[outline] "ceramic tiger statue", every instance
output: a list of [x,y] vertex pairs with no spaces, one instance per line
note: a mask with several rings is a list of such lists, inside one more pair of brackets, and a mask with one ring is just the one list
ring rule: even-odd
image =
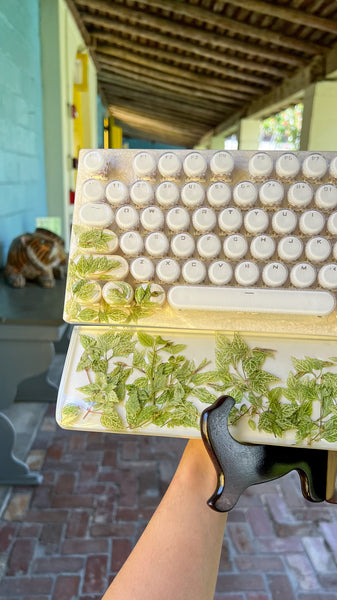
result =
[[28,280],[35,281],[45,288],[50,288],[55,286],[55,279],[64,278],[66,273],[67,256],[64,247],[64,243],[61,237],[46,229],[38,228],[32,233],[26,233],[15,238],[12,242],[10,246],[4,271],[5,278],[11,287],[19,288],[23,288]]

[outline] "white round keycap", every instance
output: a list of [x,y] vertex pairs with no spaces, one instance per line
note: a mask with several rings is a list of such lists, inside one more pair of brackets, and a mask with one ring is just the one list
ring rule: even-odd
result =
[[252,209],[245,214],[244,221],[244,225],[246,230],[250,233],[254,234],[263,233],[268,227],[269,221],[268,214],[264,210],[260,209]]
[[291,269],[290,276],[290,280],[293,285],[298,288],[306,288],[311,286],[314,282],[316,278],[316,270],[311,264],[307,263],[298,263]]
[[336,261],[337,259],[337,242],[336,242],[333,247],[333,256]]
[[181,194],[181,198],[185,206],[191,208],[195,208],[199,206],[203,203],[205,196],[204,189],[200,183],[196,182],[189,182],[182,187]]
[[154,266],[151,260],[145,257],[138,257],[131,262],[130,267],[130,272],[133,278],[137,281],[143,282],[148,281],[152,279],[154,274]]
[[156,168],[156,162],[154,158],[150,153],[146,152],[141,152],[136,154],[133,160],[133,168],[135,172],[139,177],[146,176],[153,174]]
[[176,260],[169,258],[165,258],[160,261],[157,265],[156,270],[157,277],[164,283],[174,283],[179,277],[180,273],[180,269],[179,265]]
[[315,203],[318,208],[331,210],[337,206],[337,187],[331,184],[325,184],[327,185],[320,186],[317,190],[315,196]]
[[299,227],[303,234],[312,235],[319,234],[322,230],[324,226],[325,220],[324,216],[318,211],[313,210],[311,211],[307,211],[302,214],[299,220]]
[[249,207],[254,205],[257,199],[258,195],[257,189],[253,183],[248,181],[243,181],[236,185],[233,190],[233,198],[235,203],[239,206],[244,208]]
[[267,235],[261,235],[254,238],[253,239],[250,245],[250,251],[253,257],[259,260],[268,260],[274,254],[276,245],[274,239]]
[[114,219],[114,214],[111,208],[108,204],[102,203],[89,203],[82,205],[79,211],[79,219],[83,224],[94,227],[99,227],[103,228],[111,225]]
[[203,235],[198,239],[197,244],[197,251],[200,257],[206,259],[216,258],[219,254],[221,250],[221,242],[218,236],[211,233]]
[[227,205],[231,198],[231,189],[229,185],[223,182],[215,182],[210,185],[207,190],[207,198],[210,205],[215,208],[221,208]]
[[113,282],[111,281],[104,284],[102,291],[103,298],[108,304],[113,305],[129,304],[133,298],[133,290],[131,285],[125,282]]
[[335,156],[331,161],[330,163],[329,170],[330,175],[334,178],[337,178],[337,156]]
[[217,151],[212,157],[210,161],[210,169],[214,175],[229,175],[232,173],[234,166],[234,160],[232,156],[229,152],[225,151]]
[[128,256],[138,256],[143,249],[143,239],[138,232],[132,231],[128,231],[123,234],[120,238],[119,243],[121,249],[124,254]]
[[250,261],[245,261],[238,264],[235,268],[234,275],[236,280],[239,285],[245,286],[254,285],[259,278],[259,270],[256,264]]
[[254,177],[266,177],[270,175],[273,169],[273,161],[271,157],[267,154],[262,152],[258,152],[252,156],[249,160],[248,167],[250,175]]
[[281,234],[288,234],[292,232],[296,228],[297,222],[297,218],[296,214],[292,211],[288,209],[282,209],[275,213],[272,218],[272,227],[275,232]]
[[190,257],[193,253],[195,248],[195,242],[193,237],[189,234],[184,232],[185,233],[180,233],[174,236],[171,240],[171,247],[172,251],[177,258],[186,258]]
[[167,238],[165,234],[161,232],[154,232],[147,236],[145,243],[145,248],[148,253],[152,256],[156,257],[160,257],[164,256],[167,252],[169,248],[169,243]]
[[93,202],[98,202],[104,199],[104,187],[100,180],[94,179],[90,179],[85,181],[82,187],[82,194],[85,200]]
[[202,176],[206,171],[207,167],[207,163],[205,158],[198,152],[192,152],[186,156],[183,163],[183,168],[186,175],[190,177],[198,176]]
[[110,182],[107,186],[105,191],[106,197],[110,204],[114,206],[119,206],[123,205],[126,201],[128,197],[128,189],[124,183],[117,180],[115,180]]
[[283,186],[280,182],[276,181],[267,181],[260,187],[259,194],[260,199],[262,203],[267,206],[275,206],[280,205],[284,197],[284,190]]
[[288,276],[288,271],[285,265],[279,262],[270,262],[263,268],[262,275],[263,282],[269,287],[279,287],[283,285],[286,281]]
[[165,302],[165,293],[163,287],[158,284],[154,283],[147,284],[143,283],[141,286],[137,286],[135,292],[141,288],[145,291],[148,287],[149,285],[150,291],[150,300],[151,304],[156,304],[160,306],[161,305]]
[[280,240],[278,244],[278,254],[280,258],[286,261],[293,261],[298,259],[301,255],[303,251],[303,243],[301,239],[297,237],[293,236],[287,236]]
[[296,155],[289,153],[284,153],[277,159],[275,167],[277,175],[280,177],[289,178],[296,177],[300,169],[300,162]]
[[248,249],[248,244],[246,239],[242,235],[238,234],[234,234],[225,238],[223,245],[223,249],[225,254],[227,258],[236,259],[240,259],[244,257]]
[[173,182],[162,182],[156,189],[155,195],[158,202],[163,208],[168,208],[173,206],[178,203],[179,197],[179,189],[177,185]]
[[205,279],[206,275],[206,268],[204,264],[200,261],[193,259],[188,261],[183,265],[182,270],[182,275],[186,283],[192,284],[196,284],[200,283]]
[[313,153],[306,157],[303,162],[302,167],[302,171],[305,176],[309,178],[320,178],[324,176],[327,170],[328,166],[325,157],[317,153]]
[[208,272],[208,276],[211,282],[216,285],[225,285],[230,282],[232,278],[233,272],[232,266],[228,262],[219,260],[213,262],[209,267]]
[[315,237],[310,239],[307,243],[305,248],[305,252],[307,259],[313,262],[321,262],[326,260],[330,256],[331,250],[331,244],[329,240],[325,238],[321,237]]
[[134,207],[129,205],[126,205],[119,208],[116,212],[116,223],[119,228],[123,230],[127,230],[135,228],[139,222],[139,216],[138,212]]
[[163,177],[173,177],[179,174],[181,170],[181,162],[179,158],[175,153],[171,152],[167,152],[160,157],[158,163],[158,169],[160,173]]
[[137,206],[142,207],[149,205],[153,201],[154,195],[153,187],[149,182],[145,181],[137,181],[131,186],[130,191],[130,196],[132,200]]
[[91,173],[98,173],[104,171],[106,164],[106,162],[102,153],[96,150],[94,150],[85,154],[83,161],[84,168]]
[[164,223],[164,215],[160,208],[156,206],[148,206],[141,212],[140,219],[142,226],[148,231],[154,231],[163,227]]
[[183,231],[188,229],[190,218],[187,210],[181,207],[177,207],[169,210],[166,216],[166,222],[169,229],[174,232],[178,232]]
[[327,224],[327,228],[330,234],[335,235],[337,235],[337,212],[333,212],[329,217]]
[[195,210],[192,216],[192,222],[194,227],[197,231],[202,233],[212,231],[216,225],[217,221],[216,214],[212,209],[207,207],[202,207],[204,208],[199,208]]
[[288,198],[289,204],[297,208],[302,208],[307,206],[311,201],[313,197],[313,191],[310,185],[306,182],[298,182],[291,185],[288,191]]
[[241,211],[234,207],[230,207],[224,209],[219,215],[218,219],[218,223],[220,228],[223,232],[228,233],[235,232],[239,230],[243,222],[243,219]]
[[318,277],[319,284],[324,288],[332,290],[337,289],[337,263],[331,263],[326,265],[325,265],[319,270]]

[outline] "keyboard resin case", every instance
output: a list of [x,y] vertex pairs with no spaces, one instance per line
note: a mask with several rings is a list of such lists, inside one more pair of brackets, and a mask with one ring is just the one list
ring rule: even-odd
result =
[[222,393],[230,393],[237,401],[230,426],[238,440],[332,448],[337,442],[337,329],[335,292],[337,288],[337,152],[294,152],[165,150],[82,150],[80,154],[63,319],[75,325],[61,384],[57,406],[57,421],[65,428],[192,436],[199,436],[199,413]]

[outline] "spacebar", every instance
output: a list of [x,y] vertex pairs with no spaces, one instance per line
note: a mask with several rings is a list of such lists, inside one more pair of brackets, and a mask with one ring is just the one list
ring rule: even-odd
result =
[[186,286],[176,285],[169,290],[167,298],[171,307],[176,309],[226,311],[236,311],[270,313],[278,313],[312,315],[327,315],[335,309],[335,298],[330,292],[322,290],[272,289],[262,288],[195,286]]

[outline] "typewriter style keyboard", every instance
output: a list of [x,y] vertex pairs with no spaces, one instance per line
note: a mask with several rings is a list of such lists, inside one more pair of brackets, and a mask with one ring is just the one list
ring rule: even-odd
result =
[[65,321],[82,324],[137,324],[143,326],[221,330],[242,328],[249,330],[278,332],[278,322],[291,333],[296,320],[295,333],[322,333],[332,336],[337,285],[337,152],[315,152],[194,151],[82,150],[80,154],[64,316]]

